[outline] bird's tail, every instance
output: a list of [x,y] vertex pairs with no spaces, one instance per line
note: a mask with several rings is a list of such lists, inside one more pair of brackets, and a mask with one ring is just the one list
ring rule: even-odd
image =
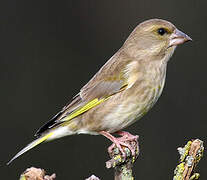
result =
[[7,164],[8,165],[14,160],[23,154],[36,146],[50,138],[54,133],[55,132],[50,132],[44,135],[45,136],[40,137],[37,139],[33,141],[24,148],[13,157]]
[[69,126],[60,126],[49,130],[48,132],[41,135],[40,137],[33,141],[24,148],[13,157],[7,164],[8,165],[14,160],[26,152],[35,147],[43,142],[49,141],[65,136],[75,134],[75,132],[71,129],[70,131]]

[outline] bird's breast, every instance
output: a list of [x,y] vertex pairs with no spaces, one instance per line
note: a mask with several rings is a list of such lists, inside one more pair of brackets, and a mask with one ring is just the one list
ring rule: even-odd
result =
[[115,105],[111,107],[111,111],[104,118],[103,122],[104,126],[108,128],[108,131],[114,132],[118,130],[122,129],[128,126],[133,123],[147,113],[151,108],[157,101],[161,94],[165,83],[166,66],[162,65],[164,66],[160,66],[149,68],[149,71],[144,74],[142,78],[138,79],[132,86],[125,91],[113,97],[112,96],[111,102],[115,102]]

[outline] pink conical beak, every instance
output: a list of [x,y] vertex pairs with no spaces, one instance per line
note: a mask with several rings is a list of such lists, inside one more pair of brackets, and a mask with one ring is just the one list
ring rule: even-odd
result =
[[176,45],[182,44],[188,41],[192,41],[192,40],[189,36],[177,29],[176,28],[170,37],[169,47],[174,46],[178,46]]

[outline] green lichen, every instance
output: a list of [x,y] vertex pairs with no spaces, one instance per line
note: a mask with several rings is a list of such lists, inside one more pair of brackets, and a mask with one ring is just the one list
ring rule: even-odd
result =
[[119,171],[121,172],[120,176],[121,178],[119,179],[126,180],[134,180],[133,174],[132,173],[132,169],[131,168],[127,168],[127,165],[126,164],[120,167],[118,168],[120,168]]
[[26,175],[21,175],[19,180],[27,180],[25,176]]
[[192,174],[194,175],[190,177],[190,180],[195,180],[199,179],[200,175],[199,173],[194,173],[196,174]]
[[192,142],[193,141],[188,141],[188,143],[184,146],[185,147],[181,149],[183,149],[183,154],[180,153],[181,157],[180,155],[180,162],[183,162],[187,156],[189,152]]
[[117,166],[117,164],[121,164],[123,161],[123,159],[121,155],[119,154],[120,155],[116,155],[114,158],[115,161],[114,162],[112,168],[113,166],[113,168]]
[[185,163],[183,162],[179,164],[176,168],[174,172],[175,176],[174,175],[173,180],[183,180],[183,174],[185,167],[184,169]]

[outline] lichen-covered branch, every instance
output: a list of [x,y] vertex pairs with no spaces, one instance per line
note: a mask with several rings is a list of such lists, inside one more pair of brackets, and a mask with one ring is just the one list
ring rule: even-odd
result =
[[[203,155],[204,149],[203,143],[201,140],[197,139],[196,140],[188,141],[188,142],[183,148],[181,147],[177,148],[180,155],[180,161],[175,170],[173,180],[194,180],[199,179],[200,175],[199,173],[195,173],[195,169],[200,160]],[[125,143],[130,145],[134,150],[135,148],[135,156],[132,156],[131,151],[126,147],[122,147],[124,151],[126,154],[126,159],[116,146],[114,143],[112,146],[112,151],[109,152],[111,159],[106,162],[106,166],[109,170],[109,168],[114,168],[114,179],[117,180],[134,180],[133,173],[132,171],[133,165],[137,158],[139,154],[139,147],[137,139],[132,140],[126,140]],[[50,175],[52,176],[45,175],[45,171],[43,169],[35,168],[31,167],[33,168],[28,168],[21,176],[19,180],[55,180],[56,176],[55,174]],[[100,180],[99,178],[93,175],[86,179],[87,180]]]
[[199,179],[200,175],[201,174],[197,173],[194,172],[197,165],[203,155],[204,148],[203,143],[203,141],[196,139],[197,140],[188,141],[188,142],[183,148],[181,147],[178,148],[178,151],[180,155],[180,162],[177,166],[174,172],[174,175],[173,180],[190,180]]
[[55,174],[50,175],[52,176],[45,175],[45,170],[43,169],[31,167],[31,168],[26,169],[26,170],[21,176],[19,180],[55,180],[56,176]]
[[109,154],[111,158],[110,160],[106,162],[106,167],[109,168],[114,168],[114,179],[117,180],[134,180],[133,173],[132,174],[132,169],[133,165],[139,154],[139,150],[138,141],[136,140],[132,141],[124,142],[126,143],[130,143],[130,144],[136,151],[135,150],[136,154],[135,156],[132,156],[130,151],[128,148],[124,147],[123,148],[124,152],[125,151],[127,157],[125,158],[124,159],[121,153],[115,145],[113,150],[110,154],[110,151]]

